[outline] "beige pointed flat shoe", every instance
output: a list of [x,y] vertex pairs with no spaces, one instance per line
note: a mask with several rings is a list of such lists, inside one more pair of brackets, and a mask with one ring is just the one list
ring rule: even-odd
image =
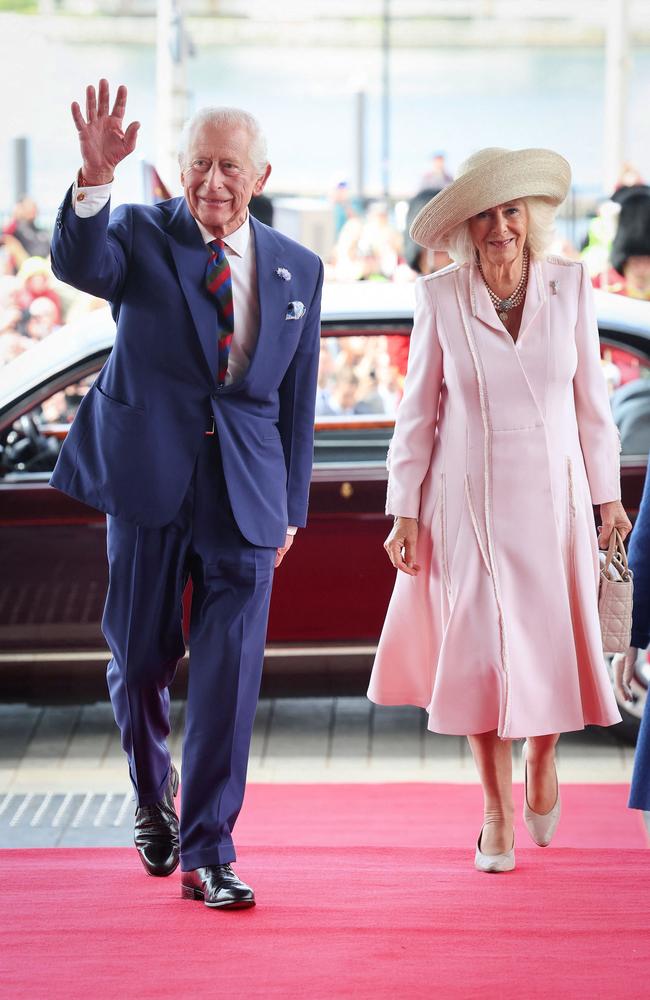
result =
[[475,867],[480,871],[488,873],[499,873],[512,871],[515,867],[514,835],[513,838],[513,846],[509,852],[493,855],[484,854],[480,848],[483,831],[482,827],[477,843],[475,857]]
[[534,842],[540,847],[544,847],[550,844],[558,825],[561,813],[561,803],[559,787],[556,772],[557,792],[556,802],[550,811],[545,814],[539,814],[533,811],[528,804],[527,791],[527,742],[525,741],[522,748],[522,756],[524,763],[524,803],[523,816],[525,824]]

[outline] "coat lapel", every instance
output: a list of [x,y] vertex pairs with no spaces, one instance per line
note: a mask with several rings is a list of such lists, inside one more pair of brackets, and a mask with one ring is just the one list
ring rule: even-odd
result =
[[518,340],[524,335],[535,319],[546,300],[546,295],[542,265],[539,261],[533,261],[530,266],[528,282]]
[[181,287],[188,304],[210,371],[215,379],[218,367],[217,334],[217,317],[215,305],[205,289],[204,282],[208,253],[199,229],[183,198],[176,209],[167,228],[166,234],[170,247]]
[[498,318],[497,314],[479,270],[476,262],[471,262],[469,270],[469,288],[472,313],[480,321],[498,332],[503,333],[505,328]]

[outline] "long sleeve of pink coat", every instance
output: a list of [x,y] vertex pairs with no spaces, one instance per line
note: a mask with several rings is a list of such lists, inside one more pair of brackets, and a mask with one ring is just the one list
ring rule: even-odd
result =
[[421,278],[416,281],[414,323],[410,341],[408,365],[403,398],[398,409],[395,428],[387,462],[389,473],[386,506],[386,514],[415,518],[419,516],[421,487],[431,461],[443,374],[443,355],[436,327],[435,309],[431,291],[431,282]]
[[593,292],[587,269],[583,263],[581,277],[575,334],[578,362],[573,382],[575,405],[581,449],[583,454],[592,502],[595,505],[620,499],[620,438],[611,413],[605,380],[600,359],[599,340]]

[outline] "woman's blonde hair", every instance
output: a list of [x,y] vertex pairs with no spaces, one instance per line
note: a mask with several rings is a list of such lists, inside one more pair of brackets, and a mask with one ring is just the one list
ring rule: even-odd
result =
[[[557,206],[552,205],[542,197],[531,196],[519,199],[526,204],[528,215],[528,229],[526,243],[532,259],[543,257],[553,241],[555,233],[554,226]],[[446,248],[449,255],[456,263],[466,263],[472,261],[476,258],[476,249],[471,237],[468,219],[450,231],[447,237]]]

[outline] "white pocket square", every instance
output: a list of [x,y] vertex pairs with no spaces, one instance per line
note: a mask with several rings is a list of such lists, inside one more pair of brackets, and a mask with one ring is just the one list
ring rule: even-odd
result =
[[288,320],[299,320],[306,314],[306,308],[303,302],[299,301],[292,301],[288,303],[285,319]]

